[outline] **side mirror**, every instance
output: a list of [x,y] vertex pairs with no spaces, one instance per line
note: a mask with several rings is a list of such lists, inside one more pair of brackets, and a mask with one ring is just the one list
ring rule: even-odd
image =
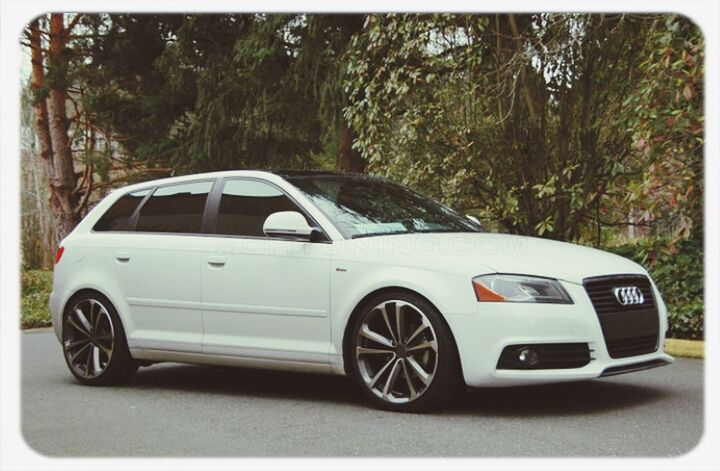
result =
[[480,220],[474,216],[470,215],[466,215],[466,218],[470,220],[479,225],[481,225]]
[[267,217],[263,226],[263,232],[270,237],[278,237],[288,239],[297,239],[314,241],[318,239],[321,234],[320,229],[309,226],[304,216],[300,213],[296,211],[282,211],[271,214]]

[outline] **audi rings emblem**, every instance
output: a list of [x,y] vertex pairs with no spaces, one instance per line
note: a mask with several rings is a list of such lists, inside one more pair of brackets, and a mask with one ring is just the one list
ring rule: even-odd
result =
[[644,303],[644,297],[641,290],[635,286],[627,286],[623,287],[617,287],[613,289],[613,293],[618,303],[624,306],[635,305],[639,305]]

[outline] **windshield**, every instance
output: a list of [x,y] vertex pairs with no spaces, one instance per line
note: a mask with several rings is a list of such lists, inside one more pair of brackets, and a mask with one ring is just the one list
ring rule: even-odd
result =
[[376,178],[359,176],[325,175],[286,176],[285,178],[291,183],[304,192],[323,213],[330,219],[346,238],[353,238],[406,233],[454,232],[483,232],[482,228],[474,222],[445,206],[397,184]]

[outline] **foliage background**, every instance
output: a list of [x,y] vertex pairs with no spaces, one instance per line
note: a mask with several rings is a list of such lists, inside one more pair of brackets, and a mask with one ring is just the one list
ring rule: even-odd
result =
[[[648,268],[666,298],[670,311],[672,337],[701,338],[703,334],[703,110],[704,48],[701,30],[681,15],[566,14],[489,15],[399,14],[384,15],[226,14],[215,15],[51,14],[31,22],[22,41],[33,67],[22,97],[22,213],[23,269],[48,270],[57,244],[89,208],[112,189],[128,183],[170,175],[231,168],[300,168],[366,172],[390,177],[478,218],[491,230],[545,237],[603,248],[634,259]],[[23,325],[42,324],[48,275],[33,271],[23,274]]]
[[45,270],[23,270],[21,274],[21,289],[22,293],[21,306],[21,324],[22,328],[33,328],[51,326],[51,320],[49,310],[49,295],[52,289],[52,272]]
[[703,265],[696,262],[702,258],[702,247],[697,239],[684,240],[678,243],[674,253],[669,253],[666,249],[666,242],[661,240],[646,239],[635,244],[628,244],[610,248],[614,253],[629,258],[646,267],[658,286],[668,307],[669,326],[668,337],[687,339],[702,339],[704,330],[703,275]]

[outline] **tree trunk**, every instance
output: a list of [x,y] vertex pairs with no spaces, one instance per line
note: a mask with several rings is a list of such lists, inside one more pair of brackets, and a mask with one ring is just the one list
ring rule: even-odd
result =
[[67,91],[66,77],[67,61],[63,56],[66,39],[63,14],[52,14],[50,18],[49,53],[49,66],[53,71],[53,80],[46,84],[45,79],[43,48],[39,20],[34,20],[30,25],[30,43],[32,59],[32,78],[31,87],[34,92],[35,106],[35,122],[41,157],[45,165],[48,181],[49,195],[48,199],[52,217],[52,226],[49,238],[55,247],[76,226],[80,219],[75,191],[77,180],[75,173],[68,133],[68,123],[66,107]]
[[63,56],[66,41],[63,14],[51,14],[50,23],[49,65],[53,72],[53,79],[49,86],[49,128],[52,141],[54,174],[51,178],[52,202],[55,238],[55,242],[59,243],[80,221],[80,215],[77,209],[77,195],[75,191],[77,180],[72,156],[71,143],[68,134],[68,123],[66,106],[67,94],[67,85],[66,81],[67,61]]
[[354,133],[343,118],[340,124],[340,139],[339,148],[336,157],[336,167],[339,172],[346,172],[365,173],[366,163],[358,150],[353,148],[352,144],[355,137]]
[[[30,38],[32,73],[31,87],[35,106],[35,124],[41,159],[44,163],[48,182],[50,207],[54,208],[54,195],[52,191],[52,183],[54,179],[54,171],[52,141],[49,128],[48,112],[44,76],[44,66],[41,35],[39,20],[35,19],[30,25]],[[47,229],[50,233],[45,235],[48,241],[56,241],[54,226]]]

